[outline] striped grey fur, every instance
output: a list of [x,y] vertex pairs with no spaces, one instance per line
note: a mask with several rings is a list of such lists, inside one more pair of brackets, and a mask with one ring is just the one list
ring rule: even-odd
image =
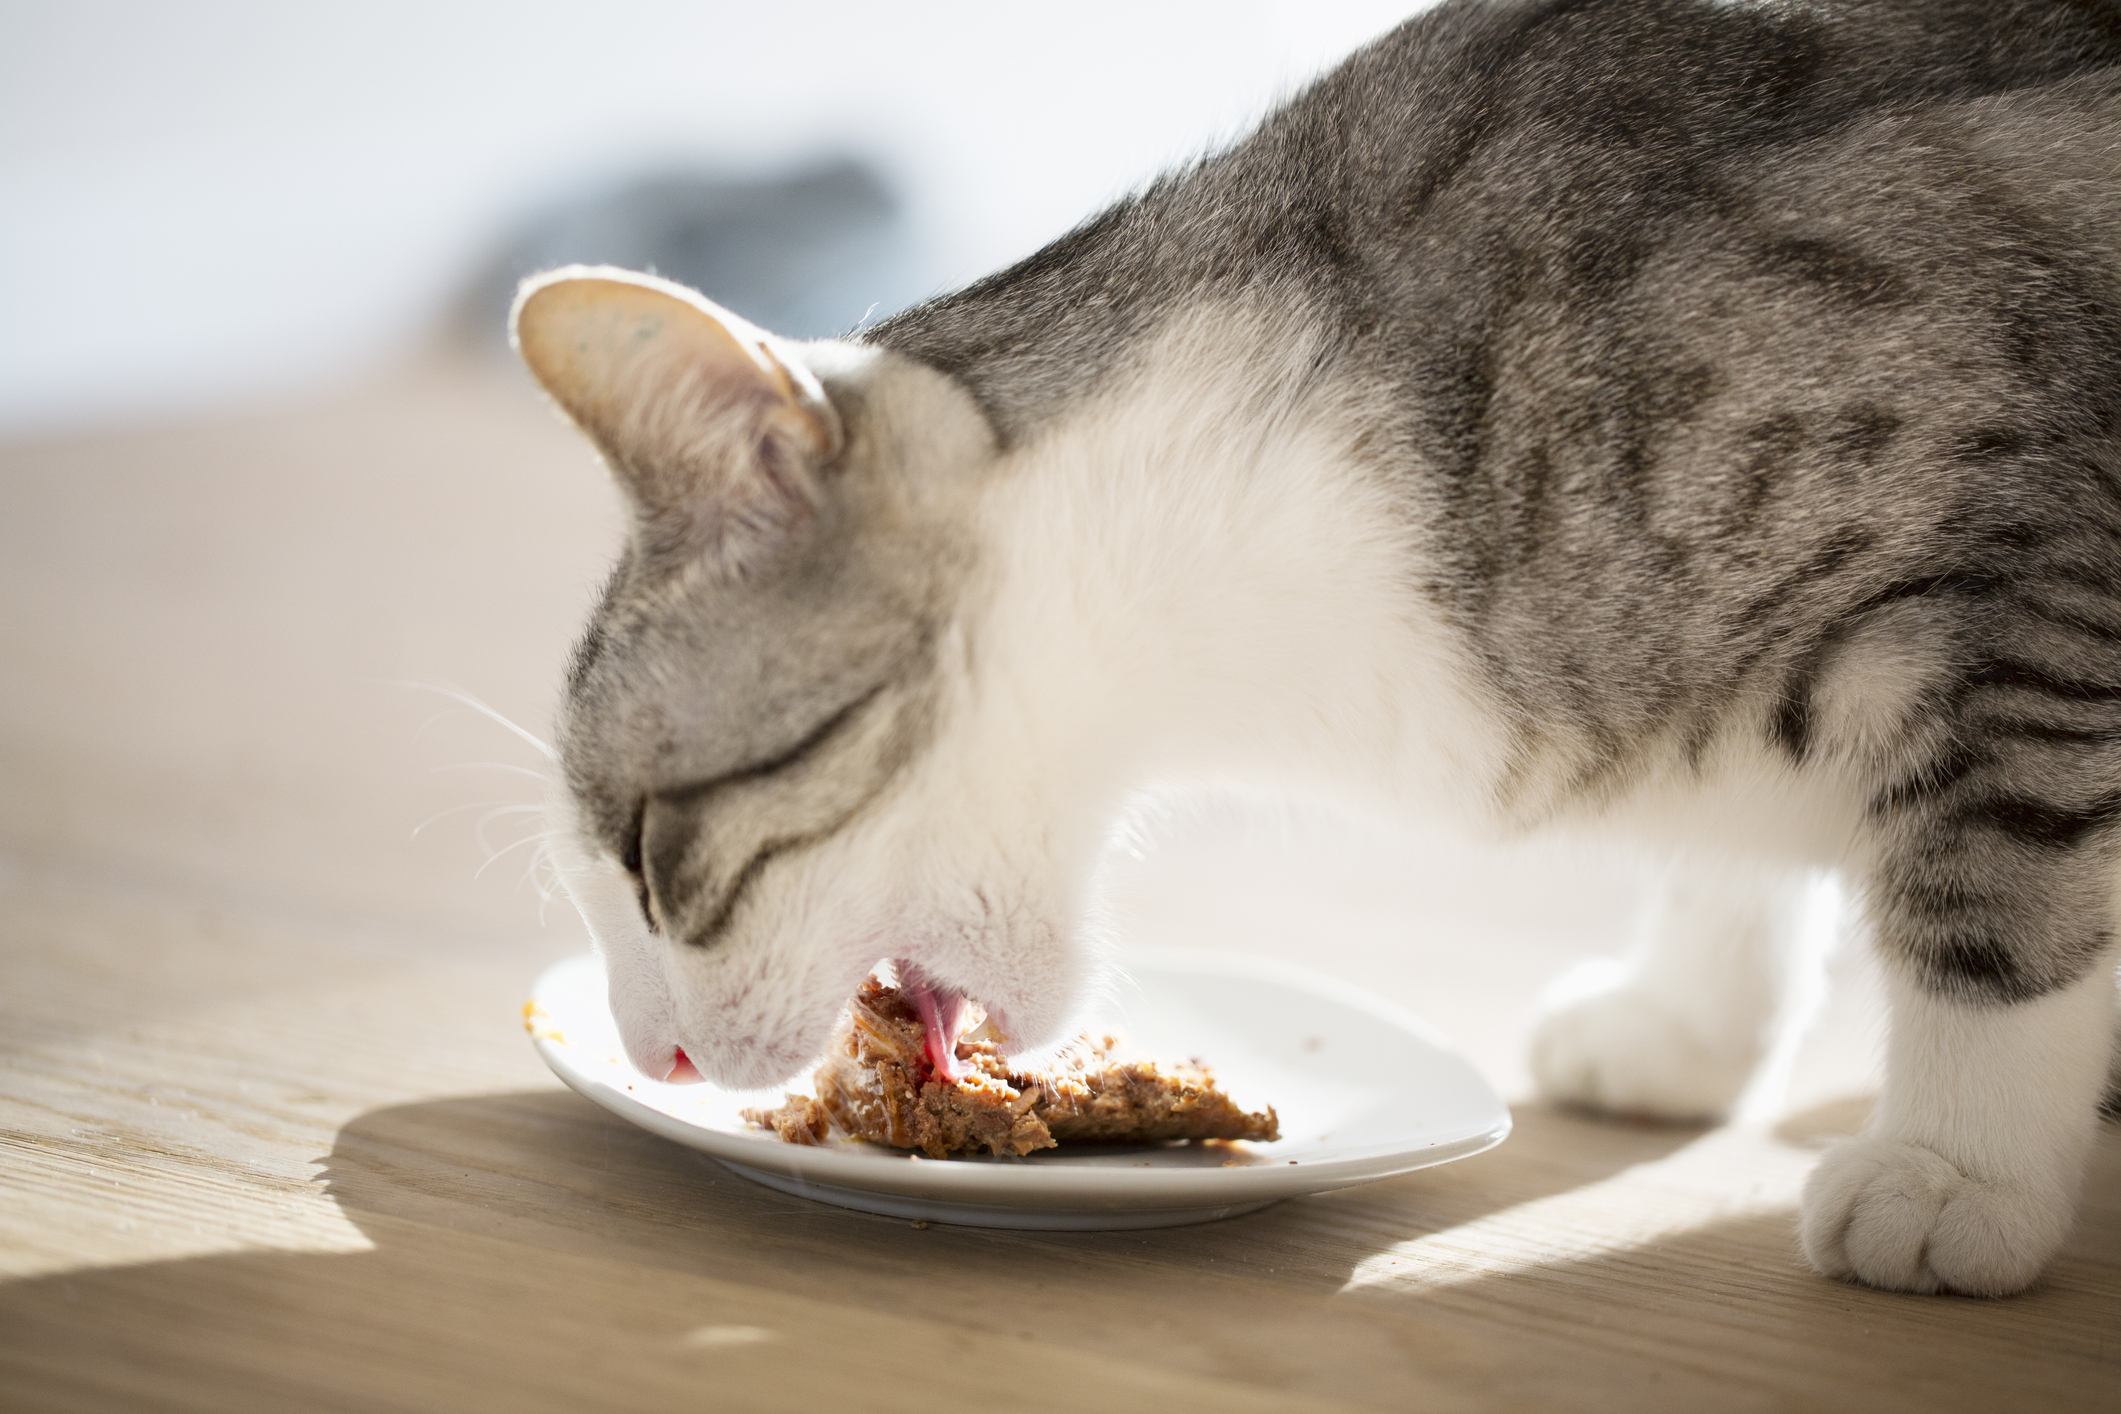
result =
[[1704,4],[1681,0],[1444,5],[1360,53],[1233,148],[1126,200],[1019,266],[886,322],[868,337],[962,379],[1006,441],[1026,439],[1100,385],[1174,311],[1219,300],[1268,309],[1323,332],[1318,379],[1355,392],[1378,476],[1394,481],[1439,573],[1423,588],[1473,642],[1531,771],[1564,756],[1567,792],[1609,796],[1670,751],[1695,755],[1740,717],[1800,766],[1813,759],[1820,673],[1880,626],[1930,643],[1946,664],[1894,741],[1871,761],[1868,824],[1882,849],[1871,898],[1886,941],[1933,987],[1969,997],[2020,1001],[2075,978],[2103,948],[2121,788],[2121,9],[2105,3]]

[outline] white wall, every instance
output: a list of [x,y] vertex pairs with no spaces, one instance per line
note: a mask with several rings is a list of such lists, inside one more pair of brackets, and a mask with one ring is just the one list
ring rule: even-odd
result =
[[1026,252],[1157,169],[1243,127],[1275,97],[1426,0],[1087,0],[1040,6],[964,0],[820,0],[807,6],[709,3],[411,3],[401,0],[10,0],[0,8],[0,437],[34,435],[254,398],[346,375],[419,338],[506,220],[544,195],[583,179],[669,161],[766,168],[828,148],[869,152],[908,192],[931,285],[944,289]]

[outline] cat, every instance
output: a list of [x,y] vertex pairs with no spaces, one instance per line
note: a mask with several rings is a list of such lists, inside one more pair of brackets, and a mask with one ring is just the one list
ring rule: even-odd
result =
[[1665,845],[1680,863],[1661,932],[1641,956],[1543,1020],[1534,1071],[1554,1100],[1675,1115],[1727,1109],[1758,1051],[1802,870],[1842,871],[1891,982],[1886,1081],[1865,1133],[1825,1152],[1803,1193],[1798,1242],[1819,1272],[1890,1289],[2002,1294],[2029,1286],[2068,1236],[2112,1049],[2121,813],[2121,7],[2099,0],[1451,0],[1359,51],[1232,146],[1125,199],[1017,266],[836,341],[788,342],[656,277],[574,267],[527,281],[512,316],[517,347],[550,398],[598,447],[632,510],[632,533],[570,666],[558,728],[566,881],[602,948],[628,1055],[642,1070],[758,1087],[787,1077],[820,1050],[837,1009],[880,958],[945,1004],[975,996],[1020,1046],[1052,1039],[1107,965],[1084,895],[1113,824],[1140,790],[1236,781],[1396,810],[1496,838],[1579,826]]

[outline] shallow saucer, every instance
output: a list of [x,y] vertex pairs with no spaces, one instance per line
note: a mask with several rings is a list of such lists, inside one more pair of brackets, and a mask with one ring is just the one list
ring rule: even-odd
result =
[[[779,1104],[781,1091],[730,1091],[708,1084],[675,1086],[647,1080],[625,1060],[608,1008],[601,964],[588,954],[558,962],[539,976],[524,1014],[539,1054],[566,1084],[607,1109],[658,1134],[706,1152],[743,1177],[785,1192],[865,1211],[972,1226],[1054,1229],[1148,1228],[1200,1222],[1247,1212],[1284,1198],[1351,1186],[1472,1155],[1500,1143],[1511,1127],[1507,1107],[1471,1065],[1425,1024],[1352,988],[1295,967],[1205,953],[1143,950],[1126,957],[1126,976],[1100,1023],[1124,1034],[1141,1054],[1207,1061],[1231,1097],[1248,1109],[1276,1108],[1283,1137],[1275,1142],[1063,1149],[1023,1158],[931,1160],[844,1138],[815,1147],[786,1144],[741,1119],[742,1109]],[[786,1088],[808,1093],[807,1074]]]

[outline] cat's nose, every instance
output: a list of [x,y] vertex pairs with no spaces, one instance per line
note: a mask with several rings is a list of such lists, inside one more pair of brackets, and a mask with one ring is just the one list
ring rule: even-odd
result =
[[630,934],[613,931],[606,939],[608,1002],[626,1057],[644,1076],[678,1084],[696,1083],[704,1078],[676,1042],[677,1029],[670,990],[654,953],[656,945],[642,932]]

